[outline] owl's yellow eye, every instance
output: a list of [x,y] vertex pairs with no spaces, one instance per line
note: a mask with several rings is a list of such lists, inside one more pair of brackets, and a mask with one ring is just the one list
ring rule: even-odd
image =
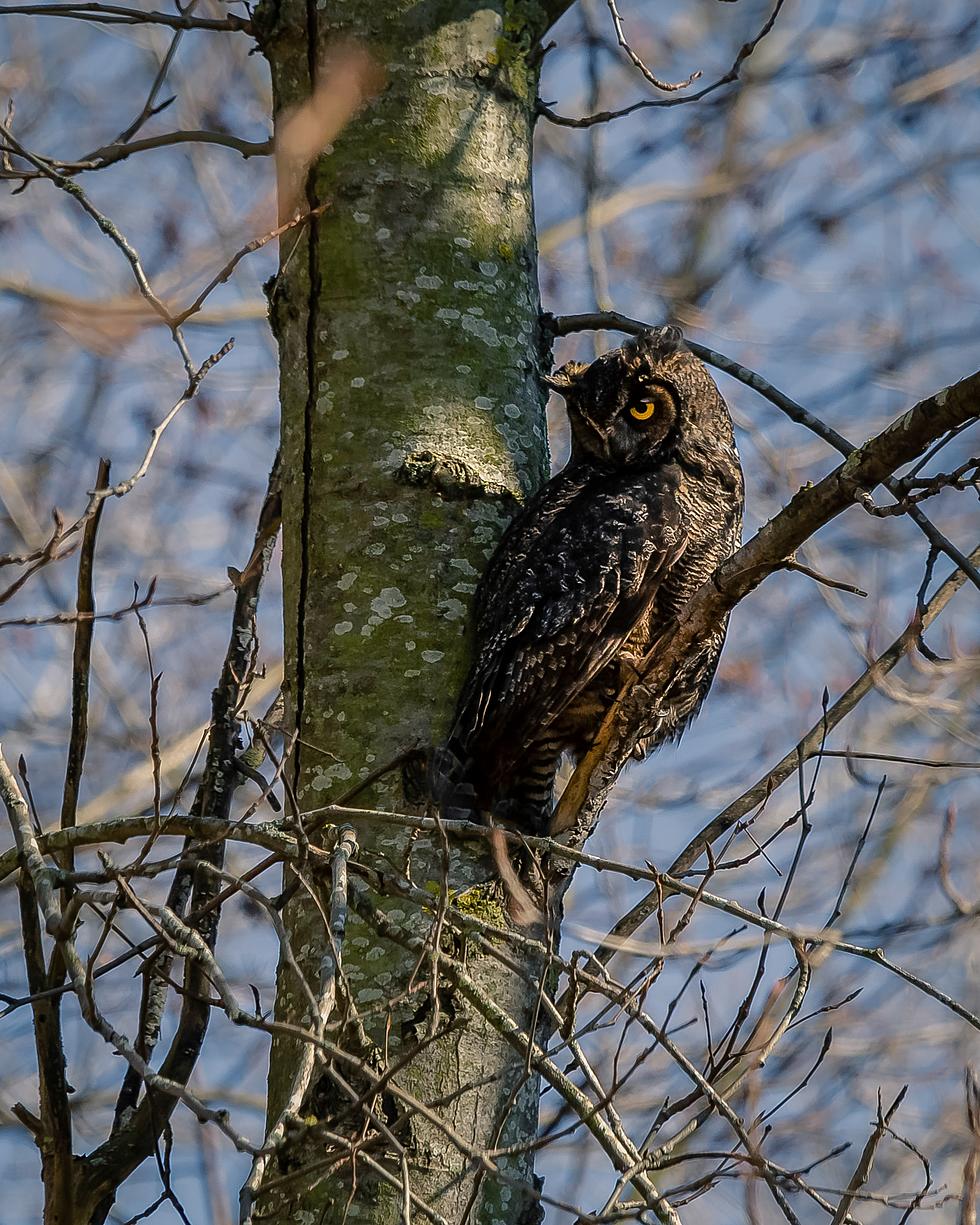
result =
[[656,409],[656,403],[652,400],[641,402],[641,404],[630,407],[630,414],[635,420],[642,421],[649,420],[653,415]]

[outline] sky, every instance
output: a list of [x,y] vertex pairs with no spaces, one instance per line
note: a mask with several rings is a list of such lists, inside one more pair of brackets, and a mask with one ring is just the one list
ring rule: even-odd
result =
[[[674,101],[585,129],[538,119],[535,176],[543,308],[559,314],[605,307],[652,322],[674,319],[695,339],[754,369],[851,439],[861,442],[923,396],[975,370],[980,332],[979,103],[980,23],[967,0],[787,4],[732,84],[691,103],[678,100],[725,75],[770,12],[755,0],[638,0],[622,13],[633,47],[655,73],[674,81],[702,72],[689,90],[658,94],[620,51],[607,6],[579,0],[549,35],[540,94],[553,114],[572,118],[645,100]],[[133,310],[129,266],[69,198],[46,182],[0,184],[0,554],[33,550],[50,530],[52,509],[78,514],[103,453],[119,478],[137,468],[150,430],[181,393],[184,371],[170,342]],[[790,572],[776,575],[735,610],[717,684],[693,731],[625,776],[589,849],[624,862],[666,864],[701,826],[819,720],[825,687],[832,702],[911,618],[929,547],[911,522],[851,510],[808,544],[802,562],[868,593],[864,599]],[[276,355],[260,288],[277,266],[274,242],[245,258],[187,335],[196,363],[235,336],[235,347],[169,429],[147,477],[124,503],[108,506],[100,536],[98,606],[120,610],[156,577],[156,605],[148,611],[170,788],[188,768],[231,611],[225,567],[244,562],[277,436]],[[833,957],[814,991],[818,1008],[865,989],[837,1018],[838,1042],[812,1087],[786,1108],[786,1161],[818,1158],[830,1131],[862,1144],[878,1089],[910,1081],[909,1132],[934,1155],[938,1182],[956,1183],[963,1152],[960,1081],[974,1043],[963,1024],[887,977]],[[887,938],[889,951],[976,1002],[977,966],[967,920],[953,920],[935,868],[945,820],[959,810],[948,854],[967,894],[977,878],[976,782],[967,771],[933,771],[893,764],[846,919],[848,932]],[[150,150],[78,180],[139,250],[157,291],[186,303],[239,247],[274,224],[272,159],[206,143]],[[139,114],[172,41],[169,31],[0,13],[0,111],[13,98],[17,139],[43,155],[74,160],[112,140]],[[927,640],[953,664],[904,663],[831,742],[920,758],[976,760],[980,739],[976,703],[978,591],[965,589]],[[82,818],[143,810],[148,801],[147,656],[132,616],[98,627],[94,660],[92,742]],[[64,756],[70,629],[0,624],[0,740],[25,755],[41,813],[58,804]],[[196,32],[180,38],[156,100],[175,99],[142,130],[212,129],[260,143],[271,133],[268,69],[245,35]],[[716,376],[734,414],[747,482],[746,539],[802,486],[838,463],[832,451],[743,384]],[[884,769],[825,760],[815,794],[812,834],[787,913],[810,925],[829,915]],[[0,1087],[0,1155],[11,1225],[38,1219],[37,1167],[31,1140],[8,1113],[12,1101],[33,1101],[29,1019],[24,1009],[2,1022],[17,1067]],[[592,945],[644,889],[618,878],[581,871],[566,907],[566,948]],[[190,1219],[209,1220],[242,1179],[242,1162],[213,1137],[190,1146],[179,1171]],[[597,1206],[612,1187],[608,1169],[577,1133],[541,1153],[548,1190]],[[264,1039],[209,1062],[207,1088],[259,1131]],[[117,1079],[84,1032],[72,1032],[69,1055],[80,1063],[79,1144],[97,1139]],[[242,905],[230,916],[226,952],[234,981],[272,992],[275,948]],[[0,610],[0,619],[43,618],[72,606],[75,573],[71,561],[44,570]],[[724,875],[725,890],[750,905],[763,888],[775,896],[797,846],[793,827],[764,855]],[[752,956],[734,952],[701,969],[719,1025],[756,968]],[[684,1221],[771,1219],[734,1181],[686,1210]],[[707,918],[656,987],[668,1001],[731,924]],[[976,493],[943,493],[928,509],[964,550],[976,544]],[[13,890],[0,891],[1,990],[16,994],[22,978]],[[804,1026],[760,1092],[777,1099],[819,1050],[820,1034]],[[747,857],[796,810],[795,785],[789,782],[729,854]],[[272,675],[282,655],[278,581],[273,574],[261,610],[262,653]],[[122,1192],[120,1222],[154,1198],[157,1173],[147,1165]],[[612,333],[567,338],[555,359],[587,358],[617,341]],[[949,470],[978,452],[974,426],[925,471]],[[881,1155],[881,1172],[907,1187],[920,1175],[902,1150]],[[652,1093],[640,1070],[623,1110],[639,1129]],[[558,400],[548,408],[556,466],[568,448]],[[695,986],[677,1007],[678,1024],[703,1024]],[[845,1177],[849,1157],[828,1163],[827,1181]],[[623,956],[614,964],[629,976],[645,962]],[[624,1037],[624,1060],[643,1046],[633,1033]],[[931,1212],[934,1222],[956,1219],[948,1203]],[[107,995],[122,1009],[125,980]],[[871,1205],[868,1220],[898,1219]],[[215,1019],[215,1050],[229,1030]],[[599,1034],[596,1059],[613,1057]],[[240,11],[214,2],[197,12]],[[165,1204],[154,1219],[179,1219]]]

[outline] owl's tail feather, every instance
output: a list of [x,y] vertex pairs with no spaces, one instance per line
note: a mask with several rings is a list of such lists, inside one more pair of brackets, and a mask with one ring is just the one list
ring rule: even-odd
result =
[[476,791],[471,780],[472,760],[460,747],[452,737],[446,744],[436,747],[430,758],[429,792],[443,818],[447,820],[479,820],[479,807]]

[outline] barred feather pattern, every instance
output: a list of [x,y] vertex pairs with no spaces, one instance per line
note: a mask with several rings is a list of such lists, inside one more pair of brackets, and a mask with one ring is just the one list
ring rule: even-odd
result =
[[[611,702],[637,663],[714,569],[738,547],[745,493],[728,407],[703,364],[690,354],[677,327],[655,328],[586,366],[572,362],[548,380],[565,397],[573,440],[570,463],[532,498],[507,530],[483,577],[475,601],[476,638],[473,664],[461,691],[449,737],[432,755],[433,797],[448,816],[489,814],[528,833],[548,832],[556,770],[564,753],[576,759],[587,751]],[[724,628],[695,646],[666,692],[651,692],[638,683],[625,715],[638,758],[682,734],[707,696],[724,640]]]

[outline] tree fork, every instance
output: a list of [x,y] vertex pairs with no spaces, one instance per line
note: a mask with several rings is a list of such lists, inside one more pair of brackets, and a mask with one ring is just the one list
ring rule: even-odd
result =
[[[386,82],[309,171],[303,208],[329,207],[284,244],[270,305],[281,363],[286,730],[299,734],[290,776],[299,810],[319,806],[407,750],[432,744],[445,728],[468,660],[467,618],[477,579],[515,507],[548,473],[540,373],[547,345],[541,331],[530,174],[538,41],[548,17],[535,3],[349,3],[267,2],[255,20],[272,72],[277,122],[312,95],[318,66],[356,40],[377,61]],[[439,1101],[448,1129],[404,1108],[395,1093],[366,1102],[385,1126],[362,1160],[342,1162],[343,1144],[328,1149],[311,1121],[356,1140],[365,1121],[326,1066],[316,1078],[299,1126],[271,1163],[252,1212],[255,1220],[400,1222],[406,1191],[442,1217],[487,1222],[535,1219],[531,1160],[518,1156],[499,1163],[508,1178],[497,1180],[450,1138],[463,1136],[471,1152],[534,1139],[539,1084],[518,1053],[475,1012],[449,1036],[430,1040],[450,1011],[460,1021],[465,1005],[438,989],[404,944],[385,939],[362,915],[352,915],[344,941],[338,1014],[349,1022],[330,1036],[361,1056],[365,1072],[353,1088],[369,1100],[372,1078],[402,1060],[395,1082],[418,1101]],[[392,861],[437,898],[447,888],[506,923],[495,873],[482,841],[445,848],[440,839],[361,820],[357,830],[361,863]],[[540,974],[531,960],[515,969],[470,949],[469,971],[525,1032],[533,1025]],[[284,914],[294,951],[313,988],[330,938],[314,895],[325,886],[304,874]],[[297,1059],[296,1042],[277,1037],[271,1054],[269,1120],[283,1107]],[[308,999],[291,971],[279,965],[277,1019],[308,1024]],[[425,940],[433,921],[402,898],[374,897],[386,921]],[[375,807],[400,809],[407,803],[398,776],[387,776],[370,789]]]

